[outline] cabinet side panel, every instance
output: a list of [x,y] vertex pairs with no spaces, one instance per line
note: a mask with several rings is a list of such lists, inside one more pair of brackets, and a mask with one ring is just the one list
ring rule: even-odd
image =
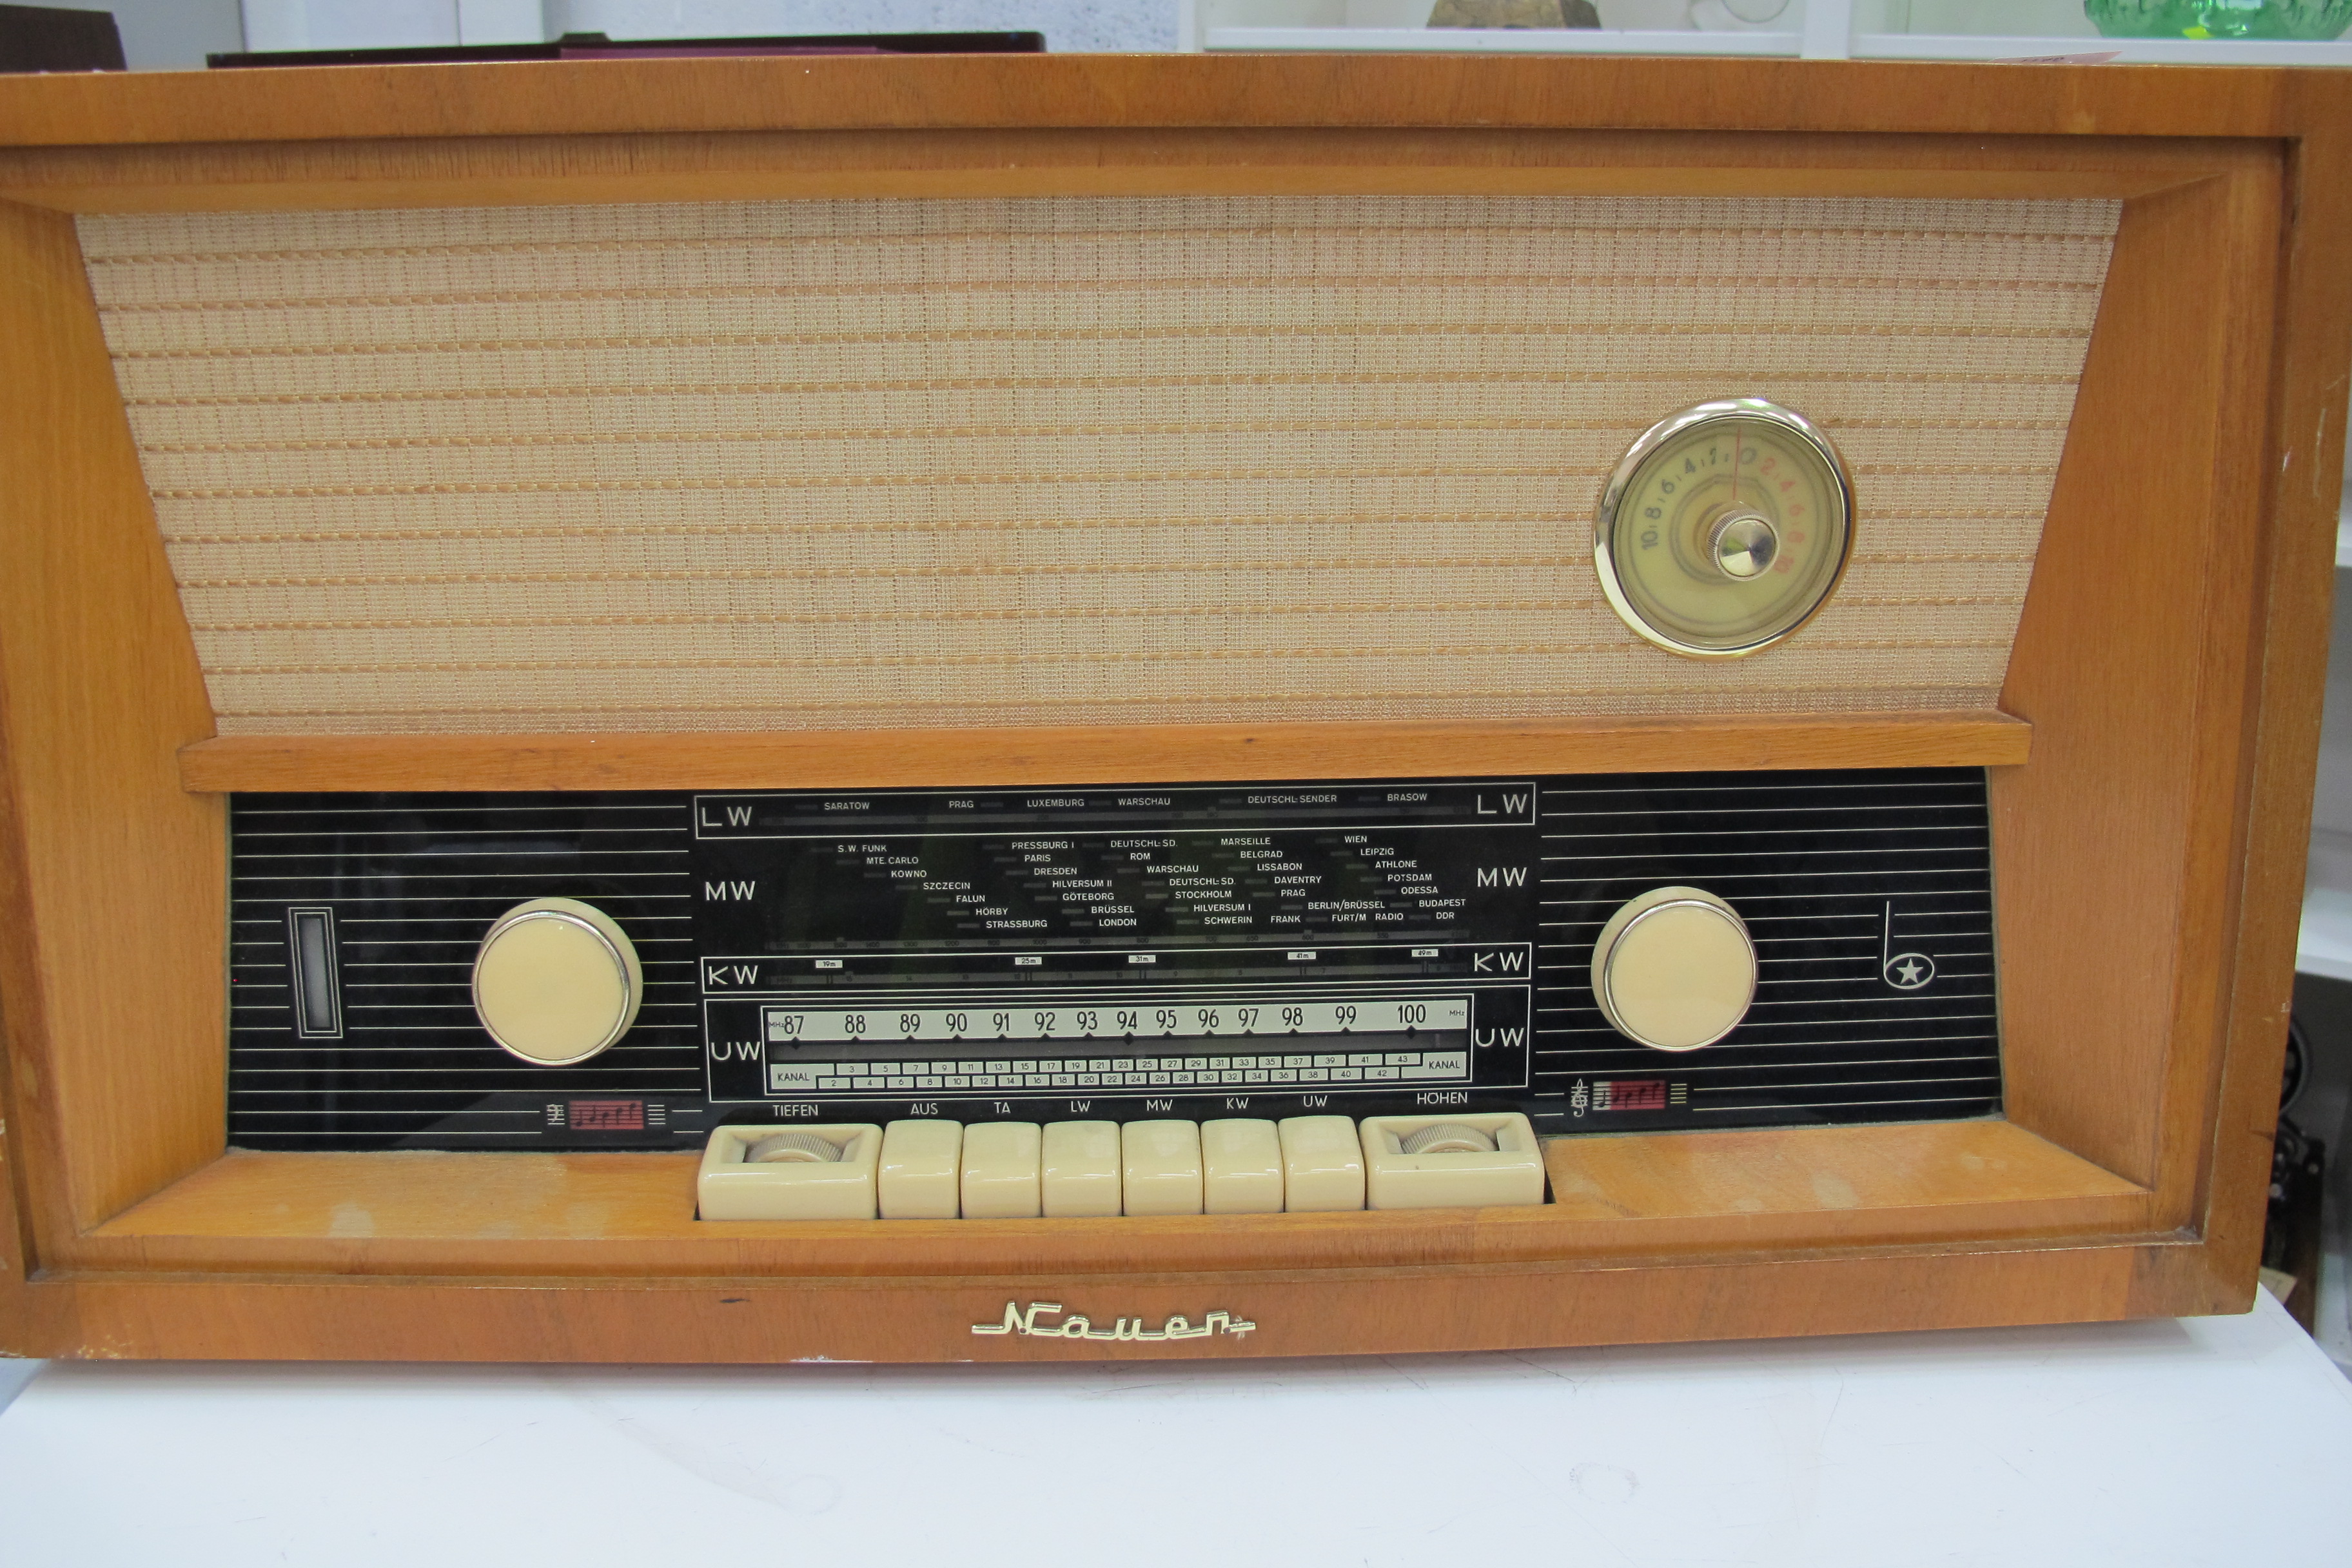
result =
[[[2199,1151],[2165,1143],[2167,1117],[2210,1118],[2209,1072],[2220,1044],[2213,989],[2223,969],[2238,824],[2234,779],[2245,764],[2242,701],[2250,627],[2242,601],[2259,536],[2260,476],[2252,473],[2269,377],[2267,357],[2232,341],[2251,330],[2265,344],[2275,275],[2275,150],[2250,149],[2242,173],[2128,203],[2001,703],[2037,726],[2032,763],[1995,774],[1994,800],[2011,1116],[2023,1125],[2138,1184],[2168,1182],[2185,1220]],[[2267,205],[2245,199],[2255,186],[2273,193]]]
[[10,205],[0,208],[0,984],[6,994],[15,1156],[25,1163],[35,1237],[86,1227],[217,1155],[223,1142],[223,822],[218,802],[181,792],[173,752],[212,732],[212,715],[132,448],[69,218]]
[[2289,163],[2276,381],[2265,469],[2271,518],[2260,605],[2263,633],[2254,693],[2249,835],[2229,1018],[2231,1041],[2219,1087],[2220,1106],[2203,1208],[2206,1301],[2220,1310],[2242,1310],[2252,1296],[2263,1231],[2276,1120],[2276,1096],[2289,1008],[2325,684],[2328,621],[2336,578],[2332,564],[2345,435],[2347,336],[2352,336],[2352,299],[2344,287],[2345,258],[2352,243],[2352,193],[2346,177],[2352,141],[2340,121],[2299,142]]

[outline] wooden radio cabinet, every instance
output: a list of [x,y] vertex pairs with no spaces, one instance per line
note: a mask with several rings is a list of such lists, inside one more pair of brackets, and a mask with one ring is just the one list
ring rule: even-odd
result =
[[[2255,1288],[2318,730],[2352,318],[2352,78],[2315,72],[1601,58],[1093,57],[647,60],[0,79],[0,1350],[38,1356],[750,1362],[1373,1352],[1854,1331],[2241,1311]],[[1831,1095],[1706,1125],[1603,1121],[1539,1017],[1514,1093],[1542,1133],[1547,1201],[1518,1206],[1051,1218],[753,1221],[696,1217],[699,1122],[649,1128],[644,1094],[488,1137],[271,1133],[270,1105],[362,1128],[313,1047],[344,1026],[237,993],[231,942],[309,940],[241,879],[264,877],[272,797],[361,814],[520,801],[1161,786],[1659,776],[1758,789],[1891,770],[1973,791],[1990,944],[1943,964],[1999,1015],[1949,1089],[1847,1120]],[[1595,509],[1617,455],[1676,408],[1740,396],[1801,409],[1852,471],[1851,559],[1820,617],[1749,659],[1686,658],[1633,635],[1594,585]],[[1582,1006],[1590,931],[1533,939],[1566,1010]],[[1869,973],[1889,1009],[1924,970],[1895,972],[1892,896]],[[1706,544],[1733,577],[1769,564],[1748,522]],[[1635,1077],[1614,1112],[1665,1115],[1668,1075]],[[1187,1330],[1065,1335],[1074,1316]]]

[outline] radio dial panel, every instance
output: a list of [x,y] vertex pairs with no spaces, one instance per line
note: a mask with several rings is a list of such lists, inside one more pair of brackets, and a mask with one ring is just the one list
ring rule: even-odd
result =
[[689,1148],[717,1125],[883,1126],[930,1118],[968,1125],[1420,1115],[1461,1127],[1507,1110],[1558,1133],[1982,1115],[2000,1103],[1985,777],[1967,769],[917,790],[238,796],[233,804],[232,1142],[250,1148]]

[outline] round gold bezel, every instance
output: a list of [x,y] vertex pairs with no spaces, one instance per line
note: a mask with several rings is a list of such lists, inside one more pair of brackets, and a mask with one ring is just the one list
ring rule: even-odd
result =
[[[1615,614],[1642,638],[1663,649],[1687,658],[1710,660],[1744,658],[1783,642],[1811,622],[1833,598],[1851,560],[1853,540],[1853,498],[1850,477],[1839,453],[1822,431],[1799,413],[1761,398],[1738,397],[1708,401],[1685,409],[1654,426],[1636,440],[1612,471],[1601,493],[1594,523],[1594,566],[1603,595]],[[1735,419],[1767,422],[1792,434],[1818,454],[1832,477],[1834,503],[1839,510],[1840,550],[1828,579],[1811,605],[1790,623],[1751,641],[1727,647],[1694,645],[1649,622],[1633,604],[1621,575],[1612,541],[1623,500],[1645,463],[1660,449],[1692,430],[1715,422]]]

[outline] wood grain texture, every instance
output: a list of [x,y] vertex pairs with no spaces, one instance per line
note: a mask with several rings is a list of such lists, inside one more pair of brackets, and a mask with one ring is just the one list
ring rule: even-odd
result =
[[[68,1274],[0,1290],[0,1318],[26,1353],[47,1356],[711,1363],[832,1360],[994,1362],[1393,1353],[1978,1327],[2024,1322],[2092,1321],[2168,1311],[2173,1299],[2145,1282],[2168,1279],[2193,1245],[2157,1241],[2100,1246],[2000,1244],[1748,1261],[1686,1259],[1632,1268],[1621,1260],[1377,1270],[1283,1270],[1199,1276],[1168,1273],[930,1279],[614,1281],[585,1287],[517,1280],[475,1282],[202,1279]],[[1230,1310],[1255,1325],[1248,1335],[1140,1347],[970,1333],[971,1324],[1001,1322],[1008,1301],[1056,1303],[1101,1321]]]
[[2294,217],[2285,237],[2279,307],[2285,322],[2268,405],[2267,560],[2253,587],[2264,632],[2260,658],[2250,672],[2244,815],[2249,824],[2227,1001],[2228,1047],[2218,1068],[2206,1184],[2198,1203],[2205,1243],[2197,1252],[2211,1310],[2236,1311],[2251,1302],[2264,1225],[2276,1115],[2276,1091],[2289,1014],[2325,685],[2346,416],[2345,364],[2352,356],[2352,311],[2347,311],[2341,258],[2352,250],[2352,185],[2338,172],[2352,163],[2352,124],[2325,120],[2287,161],[2288,205]]
[[[26,1278],[31,1248],[30,1217],[31,1206],[25,1190],[25,1170],[22,1162],[12,1157],[8,1116],[15,1102],[10,1088],[7,1050],[0,1047],[0,1293]],[[0,1047],[6,1041],[5,993],[0,993]],[[0,1345],[5,1345],[5,1331],[0,1331]],[[5,1323],[5,1312],[0,1312],[0,1323]]]
[[1858,1240],[1863,1233],[1912,1236],[1911,1224],[1940,1229],[1937,1213],[1994,1206],[2030,1230],[2055,1218],[2063,1227],[2090,1229],[2125,1215],[2133,1229],[2147,1226],[2146,1191],[2004,1120],[1878,1126],[1827,1127],[1558,1138],[1545,1143],[1551,1204],[1563,1221],[1606,1226],[1635,1224],[1647,1230],[1671,1221],[1717,1223],[1695,1226],[1708,1246],[1738,1247],[1780,1231],[1773,1245],[1801,1245],[1804,1235]]
[[2282,136],[2352,101],[2352,84],[2327,71],[2299,86],[2291,71],[2249,68],[2198,71],[2123,66],[2013,68],[1973,64],[1327,54],[1323,55],[968,57],[671,60],[273,68],[253,71],[16,77],[0,80],[0,145],[50,146],[845,129],[1163,128],[1232,126],[1570,128],[1984,134]]
[[347,141],[49,148],[0,146],[0,197],[74,211],[262,210],[873,196],[1005,197],[1058,195],[1297,194],[2127,198],[2206,176],[2231,143],[2212,139],[1847,135],[1533,129],[1503,132],[1456,125],[1348,131],[1290,127],[1212,127],[1139,130],[815,131]]
[[190,744],[178,756],[183,786],[191,792],[907,787],[1494,773],[1883,766],[2014,766],[2029,758],[2032,728],[2000,713],[1958,718],[1902,713],[1706,721],[1451,721],[1321,724],[1107,726],[752,733],[222,737]]
[[2276,246],[2277,169],[2269,150],[2251,147],[2239,174],[2127,203],[2001,704],[2037,724],[2035,765],[1995,776],[1993,795],[2008,1112],[2019,1122],[2135,1181],[2163,1187],[2174,1223],[2188,1224],[2200,1152],[2167,1116],[2203,1113],[2178,1079],[2210,1068],[2222,1045],[2213,1009],[2215,922],[2230,919],[2230,847],[2241,824],[2227,784],[2244,766],[2238,706],[2255,636],[2244,580],[2257,549],[2272,333],[2266,289]]
[[1950,1240],[2147,1233],[2146,1192],[2003,1121],[1567,1139],[1547,1152],[1559,1202],[1539,1207],[1413,1212],[1011,1221],[718,1223],[693,1218],[695,1155],[233,1152],[62,1248],[58,1266],[185,1272],[306,1272],[630,1278],[655,1276],[802,1277],[1123,1272],[1114,1262],[1148,1258],[1153,1272],[1284,1268],[1386,1268]]
[[51,1234],[90,1225],[216,1155],[225,1140],[216,1108],[225,1069],[221,803],[180,791],[172,753],[212,731],[212,717],[124,419],[69,218],[0,204],[0,988],[6,992],[11,1127],[37,1228]]
[[1846,1331],[2242,1310],[2252,1288],[2316,733],[2352,295],[2352,75],[1631,60],[1061,58],[1040,61],[640,63],[0,80],[0,188],[58,207],[614,200],[883,191],[1536,190],[2126,195],[2125,229],[2004,706],[2024,724],[1658,727],[1422,737],[1460,772],[1946,762],[1993,763],[2011,1124],[1745,1133],[1580,1141],[1550,1151],[1559,1204],[1522,1213],[1137,1221],[1087,1236],[1014,1221],[977,1251],[961,1226],[782,1239],[679,1219],[685,1162],[664,1156],[527,1156],[468,1175],[467,1156],[220,1156],[219,788],[621,788],[1119,780],[1386,773],[1362,733],[996,735],[857,737],[862,752],[810,754],[808,735],[613,752],[574,737],[295,739],[203,746],[210,726],[64,223],[22,206],[0,212],[0,973],[9,1047],[3,1155],[24,1205],[0,1251],[0,1346],[25,1353],[629,1360],[1067,1357],[1095,1349],[969,1334],[1016,1296],[1107,1315],[1239,1310],[1262,1324],[1247,1341],[1161,1348],[1164,1353],[1322,1353]]
[[[2252,834],[2274,830],[2250,814],[2256,741],[2256,699],[2265,636],[2292,634],[2265,626],[2264,553],[2274,545],[2276,480],[2285,443],[2273,423],[2284,345],[2278,342],[2278,277],[2286,182],[2283,160],[2261,177],[2229,179],[2218,226],[2228,246],[2221,260],[2230,292],[2207,307],[2219,320],[2223,350],[2214,368],[2223,396],[2214,433],[2210,502],[2203,526],[2216,534],[2205,574],[2194,725],[2198,741],[2186,770],[2190,841],[2181,881],[2182,911],[2177,939],[2184,957],[2168,1032],[2173,1047],[2163,1066],[2158,1211],[2199,1225],[2209,1188],[2218,1086],[2228,1051],[2235,938],[2243,919],[2243,872]],[[2284,1052],[2283,1030],[2271,1051]]]

